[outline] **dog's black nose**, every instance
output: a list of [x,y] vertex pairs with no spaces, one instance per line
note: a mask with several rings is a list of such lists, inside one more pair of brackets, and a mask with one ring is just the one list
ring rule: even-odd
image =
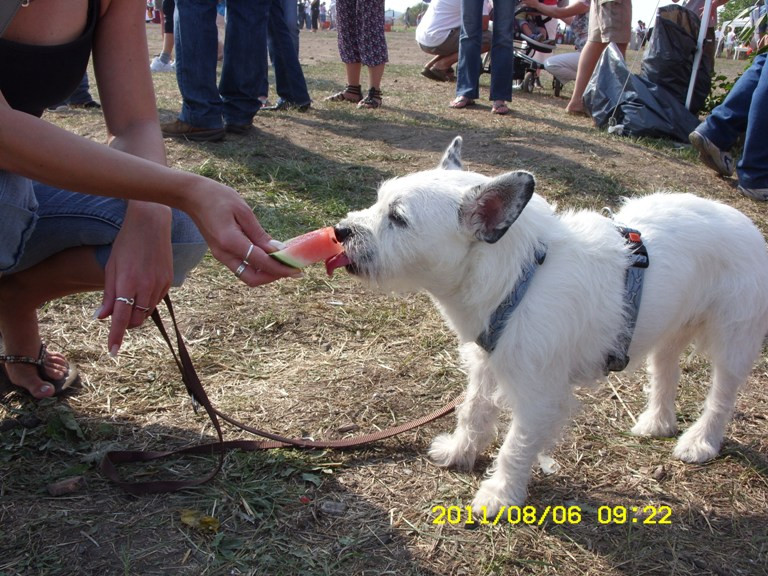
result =
[[339,225],[334,227],[335,237],[338,242],[343,243],[345,239],[352,235],[352,229],[347,226]]

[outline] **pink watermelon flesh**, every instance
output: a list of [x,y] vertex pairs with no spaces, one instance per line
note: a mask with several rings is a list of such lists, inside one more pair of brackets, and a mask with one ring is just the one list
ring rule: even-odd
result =
[[297,268],[301,268],[320,261],[327,261],[343,252],[343,247],[336,238],[333,227],[325,227],[302,235],[287,241],[284,249],[271,253],[270,255],[285,264]]

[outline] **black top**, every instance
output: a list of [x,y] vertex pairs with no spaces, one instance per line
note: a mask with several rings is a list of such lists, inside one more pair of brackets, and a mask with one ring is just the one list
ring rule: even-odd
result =
[[100,11],[100,0],[89,0],[88,15],[85,29],[80,37],[69,43],[52,46],[38,46],[17,43],[0,38],[0,91],[12,108],[40,117],[48,106],[53,106],[67,99],[75,90],[85,74],[90,56],[94,34]]

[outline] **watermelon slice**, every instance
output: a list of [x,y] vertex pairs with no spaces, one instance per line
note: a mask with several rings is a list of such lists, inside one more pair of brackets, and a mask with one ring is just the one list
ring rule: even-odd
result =
[[[301,268],[320,261],[328,261],[343,252],[343,247],[336,237],[334,227],[325,227],[288,240],[284,249],[269,254],[286,265],[297,268]],[[332,273],[332,268],[327,267],[328,274]]]

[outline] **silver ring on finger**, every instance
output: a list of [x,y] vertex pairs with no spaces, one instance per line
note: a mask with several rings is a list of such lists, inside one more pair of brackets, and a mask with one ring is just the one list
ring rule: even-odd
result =
[[116,297],[114,302],[121,302],[133,307],[136,301],[132,298],[124,297]]
[[147,307],[141,306],[136,304],[134,307],[135,309],[147,314],[153,309],[149,307]]
[[243,260],[243,264],[249,265],[249,264],[248,260],[255,246],[251,243]]
[[247,261],[243,261],[234,273],[236,277],[238,277],[239,278],[248,266],[249,265]]

